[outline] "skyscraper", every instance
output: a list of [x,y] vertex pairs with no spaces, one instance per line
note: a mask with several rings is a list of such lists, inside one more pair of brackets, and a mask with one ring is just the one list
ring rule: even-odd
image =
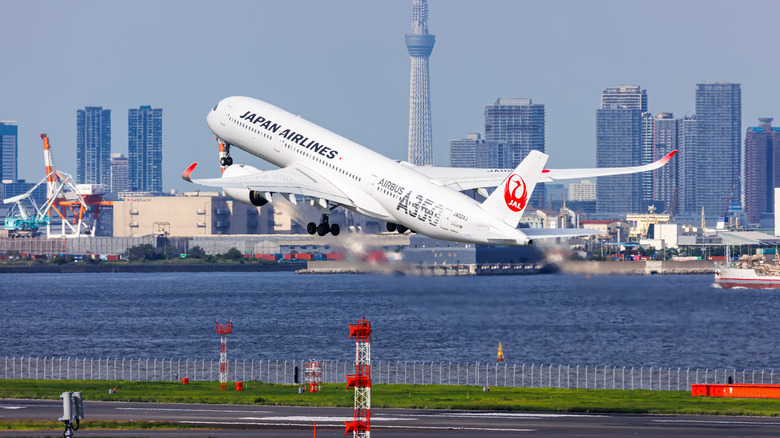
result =
[[110,162],[111,174],[111,182],[110,191],[114,193],[125,192],[130,190],[129,177],[129,165],[128,158],[122,154],[115,153],[117,154],[111,154]]
[[696,185],[696,202],[699,207],[703,206],[706,217],[720,217],[726,212],[729,203],[740,203],[741,197],[740,177],[741,165],[741,97],[740,84],[724,82],[696,84],[697,147],[695,153],[697,162]]
[[5,182],[14,183],[18,178],[18,166],[17,162],[18,146],[18,127],[15,121],[0,121],[0,182]]
[[405,36],[406,45],[411,58],[410,95],[409,142],[408,162],[417,165],[433,165],[433,156],[429,80],[429,73],[428,60],[435,42],[435,36],[428,33],[427,21],[428,15],[428,9],[427,0],[412,0],[412,33]]
[[[678,212],[677,203],[679,197],[678,188],[678,172],[679,156],[675,160],[652,172],[647,172],[652,178],[652,199],[654,203],[658,201],[662,202],[665,210],[674,213]],[[651,162],[662,158],[673,150],[678,149],[679,136],[680,119],[675,119],[672,113],[658,113],[653,120],[652,151]]]
[[77,110],[77,183],[84,184],[103,184],[107,187],[110,183],[111,124],[111,110],[100,107],[90,106]]
[[[601,97],[601,108],[597,110],[596,118],[597,150],[597,167],[618,167],[642,165],[643,147],[647,145],[646,136],[648,132],[647,123],[647,100],[646,91],[637,86],[621,86],[604,90]],[[601,213],[625,213],[642,211],[644,193],[641,174],[618,175],[597,178],[597,211]]]
[[[526,157],[531,150],[545,152],[545,106],[541,104],[534,104],[531,99],[523,98],[500,98],[492,105],[485,105],[485,135],[486,145],[495,145],[494,152],[499,152],[493,156],[500,156],[503,144],[509,160],[503,165],[496,164],[489,167],[514,169]],[[539,183],[534,190],[530,203],[534,207],[541,208],[546,195],[543,183]],[[478,155],[477,161],[481,160]]]
[[128,146],[129,182],[131,190],[158,193],[162,192],[162,109],[153,109],[149,106],[140,106],[140,109],[130,109],[128,113]]
[[698,146],[698,138],[697,119],[695,115],[682,117],[679,122],[678,133],[678,153],[676,157],[678,173],[678,182],[679,186],[677,207],[680,212],[689,213],[696,213],[700,212],[701,208],[696,201],[696,181],[698,168],[696,150]]
[[477,167],[477,151],[478,145],[484,143],[484,140],[479,133],[468,133],[465,139],[453,140],[450,141],[450,167],[465,167],[472,168]]
[[759,118],[760,125],[756,127],[749,127],[746,132],[745,143],[745,210],[750,224],[758,224],[762,213],[774,213],[774,187],[780,187],[780,128],[771,127],[772,118]]
[[485,141],[490,142],[506,142],[510,148],[510,162],[508,167],[515,168],[531,150],[545,152],[545,106],[541,104],[534,104],[531,99],[519,98],[500,98],[492,105],[485,105]]

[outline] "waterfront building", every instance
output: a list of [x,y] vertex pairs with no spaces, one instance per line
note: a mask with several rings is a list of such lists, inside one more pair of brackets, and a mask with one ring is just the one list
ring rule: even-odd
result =
[[175,237],[244,234],[267,234],[273,230],[273,209],[268,207],[255,207],[240,203],[217,193],[203,192],[193,192],[178,196],[136,196],[121,198],[113,203],[113,236],[128,237],[154,235]]
[[12,183],[16,181],[18,177],[18,126],[16,122],[12,121],[0,121],[0,182],[7,183]]
[[111,110],[93,106],[88,106],[83,109],[77,110],[77,168],[76,183],[81,184],[103,184],[107,186],[110,184],[111,123]]
[[[642,165],[643,157],[643,145],[647,146],[647,141],[644,137],[648,134],[647,121],[647,100],[646,91],[637,86],[630,85],[604,89],[601,98],[601,105],[596,114],[596,125],[597,167],[621,167]],[[636,174],[602,177],[597,178],[597,212],[602,213],[619,213],[638,212],[643,210],[643,195],[642,174]]]
[[749,224],[759,224],[762,214],[772,215],[774,211],[774,187],[780,187],[780,128],[773,128],[771,124],[773,118],[759,118],[760,126],[747,128],[745,139],[745,210]]
[[409,143],[408,160],[411,164],[422,166],[430,166],[434,165],[433,154],[430,97],[430,86],[428,61],[435,42],[435,36],[428,33],[427,19],[428,15],[428,7],[427,0],[412,0],[412,33],[405,36],[406,45],[411,59],[410,92]]
[[163,189],[162,182],[162,109],[154,109],[150,106],[141,106],[137,109],[130,109],[128,113],[128,145],[129,183],[132,190],[161,193]]
[[468,133],[465,139],[453,140],[450,141],[450,167],[461,167],[472,168],[477,167],[477,149],[484,141],[479,133]]
[[729,204],[738,204],[741,200],[740,176],[742,163],[741,158],[741,93],[740,84],[724,82],[696,84],[697,147],[694,153],[697,161],[696,180],[696,203],[699,209],[704,206],[705,215],[709,217],[720,217],[727,211]]
[[111,154],[110,162],[111,174],[111,181],[110,192],[117,193],[130,191],[129,174],[129,164],[128,159],[125,155],[116,153],[117,154]]

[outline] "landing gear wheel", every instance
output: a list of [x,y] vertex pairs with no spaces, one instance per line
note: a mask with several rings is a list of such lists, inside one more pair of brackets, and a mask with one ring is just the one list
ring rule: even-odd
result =
[[338,236],[340,232],[340,228],[338,224],[331,224],[330,227],[330,231],[333,236]]
[[306,229],[308,233],[308,234],[312,235],[316,233],[317,231],[317,225],[313,222],[309,222],[307,225]]
[[227,161],[227,157],[221,157],[220,160],[220,164],[222,167],[226,167],[228,166]]
[[403,234],[404,233],[408,230],[408,228],[402,225],[397,225],[396,228],[398,232],[399,233]]
[[323,223],[321,223],[317,228],[317,234],[322,237],[323,236],[325,236],[329,231],[329,227],[327,224]]
[[396,224],[394,223],[388,222],[387,221],[386,226],[387,231],[392,232],[396,230]]
[[229,166],[233,164],[233,160],[232,157],[228,156],[226,158],[227,166]]

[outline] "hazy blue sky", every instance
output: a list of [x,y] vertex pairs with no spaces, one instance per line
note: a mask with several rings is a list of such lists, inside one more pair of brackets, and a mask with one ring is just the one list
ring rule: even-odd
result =
[[[75,175],[76,109],[91,105],[112,109],[112,152],[127,153],[127,109],[145,105],[164,108],[164,188],[192,189],[179,178],[183,169],[194,160],[201,163],[201,177],[218,175],[216,144],[204,121],[207,113],[223,96],[244,95],[266,100],[395,159],[407,158],[410,60],[402,37],[411,30],[411,0],[375,1],[280,0],[276,1],[0,1],[0,38],[2,42],[0,120],[18,121],[20,177],[35,182],[44,176],[39,133],[50,134],[57,168]],[[647,89],[650,112],[693,113],[695,83],[725,80],[742,84],[743,130],[757,124],[757,117],[777,117],[780,126],[780,88],[778,56],[780,1],[591,1],[429,0],[429,31],[437,36],[430,64],[433,133],[436,165],[449,165],[448,142],[471,132],[483,132],[483,107],[501,97],[526,97],[546,106],[546,152],[550,154],[549,167],[595,166],[595,113],[602,88],[633,83]],[[234,161],[271,169],[254,157],[236,150]]]

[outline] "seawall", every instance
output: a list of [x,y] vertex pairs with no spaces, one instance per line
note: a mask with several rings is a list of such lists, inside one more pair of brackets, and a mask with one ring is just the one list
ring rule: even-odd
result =
[[595,275],[606,274],[623,274],[627,275],[648,274],[714,274],[715,270],[714,266],[714,262],[707,260],[694,260],[692,261],[639,261],[635,262],[627,261],[568,261],[559,263],[560,271],[564,273],[589,274]]

